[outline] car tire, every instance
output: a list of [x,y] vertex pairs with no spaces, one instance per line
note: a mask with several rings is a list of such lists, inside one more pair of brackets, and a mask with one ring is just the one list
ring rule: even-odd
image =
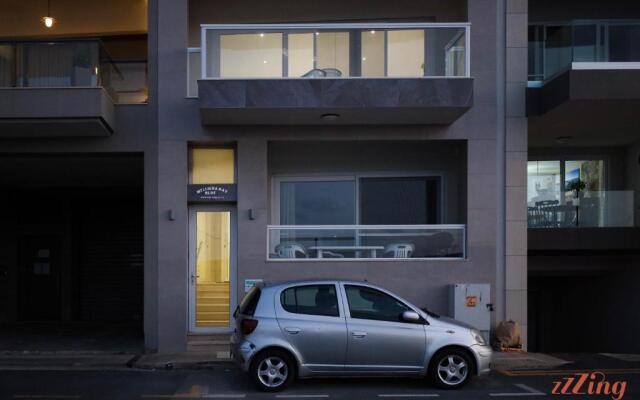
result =
[[474,366],[473,361],[468,353],[464,350],[452,348],[453,349],[445,349],[440,351],[435,354],[430,363],[428,372],[428,376],[433,386],[443,389],[451,390],[460,388],[467,384],[471,379],[474,372]]
[[284,390],[291,382],[295,378],[296,372],[296,365],[291,356],[285,351],[275,349],[273,350],[267,350],[258,354],[251,364],[250,373],[255,384],[259,390],[266,392],[276,392]]

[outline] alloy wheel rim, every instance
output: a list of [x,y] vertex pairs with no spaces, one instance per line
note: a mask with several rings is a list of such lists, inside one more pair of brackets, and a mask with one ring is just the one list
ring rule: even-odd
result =
[[289,373],[287,365],[281,358],[273,356],[266,358],[260,362],[257,371],[258,377],[261,383],[267,387],[273,388],[282,385],[287,379]]
[[468,372],[468,366],[466,361],[461,357],[457,355],[449,355],[442,358],[438,365],[437,372],[439,379],[444,383],[448,385],[456,385],[461,383],[466,379]]

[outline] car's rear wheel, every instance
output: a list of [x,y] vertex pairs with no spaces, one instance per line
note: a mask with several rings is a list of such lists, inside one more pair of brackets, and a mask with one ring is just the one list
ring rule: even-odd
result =
[[443,350],[437,353],[431,361],[429,371],[429,376],[432,383],[437,387],[444,389],[455,389],[460,388],[467,384],[471,378],[473,373],[473,366],[472,361],[469,356],[464,350],[452,348]]
[[250,372],[256,385],[260,390],[270,392],[275,392],[283,390],[288,386],[295,376],[295,365],[291,357],[284,351],[273,349],[275,350],[268,350],[257,355],[251,366]]

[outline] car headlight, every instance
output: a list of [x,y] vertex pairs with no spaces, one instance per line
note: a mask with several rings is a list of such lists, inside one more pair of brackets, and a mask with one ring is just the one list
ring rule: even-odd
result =
[[479,344],[484,345],[485,343],[484,337],[482,336],[481,332],[475,329],[471,329],[470,332],[474,340]]

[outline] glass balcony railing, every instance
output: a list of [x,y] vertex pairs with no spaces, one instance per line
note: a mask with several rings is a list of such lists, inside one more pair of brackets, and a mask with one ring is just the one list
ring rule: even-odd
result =
[[529,25],[529,81],[545,81],[565,70],[574,62],[640,62],[640,21],[575,21],[570,23],[536,24]]
[[142,102],[146,99],[146,62],[129,63],[117,65],[109,56],[102,45],[101,40],[90,40],[26,41],[0,42],[0,87],[29,87],[33,88],[56,87],[103,87],[115,102]]
[[[447,24],[415,23],[383,24],[379,23],[359,24],[336,23],[332,24],[311,24],[255,25],[251,24],[229,25],[202,25],[201,79],[298,78],[407,77],[468,77],[470,72],[469,43],[470,25],[466,23]],[[190,49],[190,65],[199,54],[196,49]],[[195,70],[191,64],[189,70]]]
[[565,196],[564,203],[557,199],[539,200],[528,204],[528,228],[576,228],[599,227],[634,227],[634,191],[589,191],[584,193],[577,199],[571,194]]
[[431,259],[464,259],[466,255],[466,225],[385,225],[381,226],[369,225],[312,226],[304,225],[287,226],[273,225],[267,228],[268,238],[267,259],[272,260],[338,260]]

